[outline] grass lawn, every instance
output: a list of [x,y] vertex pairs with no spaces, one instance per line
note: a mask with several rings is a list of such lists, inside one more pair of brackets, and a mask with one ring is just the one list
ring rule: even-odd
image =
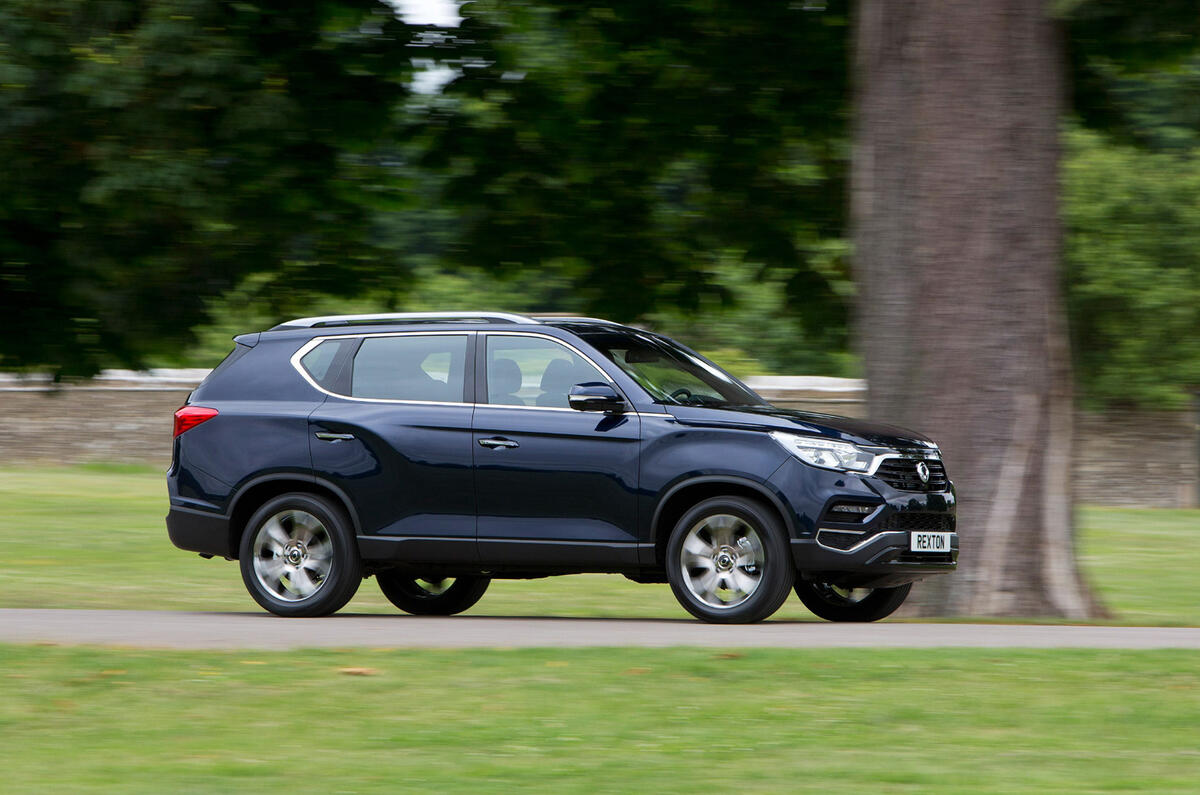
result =
[[[243,588],[236,564],[220,560],[205,560],[171,546],[162,521],[167,509],[163,474],[143,468],[86,466],[73,468],[20,470],[0,469],[0,549],[4,549],[5,571],[0,607],[72,607],[213,610],[258,610]],[[1108,509],[1088,508],[1081,510],[1081,553],[1086,571],[1119,623],[1200,625],[1200,549],[1197,537],[1200,511]],[[537,580],[495,582],[471,614],[686,618],[666,585],[638,585],[616,575],[585,575]],[[350,612],[394,612],[369,579],[346,611]],[[776,615],[780,620],[813,618],[794,598]]]
[[1200,770],[1195,728],[1200,711],[1200,670],[1195,652],[911,650],[759,650],[725,653],[701,650],[341,651],[294,653],[199,653],[0,646],[0,762],[6,792],[632,792],[636,793],[753,792],[1195,792]]

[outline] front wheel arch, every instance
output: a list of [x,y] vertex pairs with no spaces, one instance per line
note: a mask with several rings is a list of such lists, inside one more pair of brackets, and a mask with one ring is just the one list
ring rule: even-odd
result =
[[659,501],[655,509],[651,525],[651,539],[655,545],[655,563],[660,566],[666,566],[666,549],[671,533],[679,519],[694,506],[708,499],[716,497],[738,497],[764,504],[771,509],[785,530],[788,540],[795,537],[794,525],[782,500],[765,485],[749,479],[732,476],[717,475],[690,478],[671,487]]

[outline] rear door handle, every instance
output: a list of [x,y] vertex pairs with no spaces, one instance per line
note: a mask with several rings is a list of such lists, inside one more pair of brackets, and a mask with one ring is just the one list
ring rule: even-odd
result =
[[493,437],[491,438],[482,438],[478,440],[478,444],[486,448],[493,449],[515,448],[520,447],[518,443],[512,440],[501,437]]
[[318,440],[333,442],[347,440],[352,440],[355,438],[353,434],[345,433],[316,432],[314,435]]

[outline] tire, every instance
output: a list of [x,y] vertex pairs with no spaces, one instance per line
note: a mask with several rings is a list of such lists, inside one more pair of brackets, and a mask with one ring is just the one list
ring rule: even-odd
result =
[[487,589],[491,581],[488,577],[464,577],[427,580],[404,576],[402,572],[392,571],[379,572],[376,576],[380,589],[387,599],[400,610],[415,615],[452,615],[463,612],[477,603]]
[[666,566],[668,580],[679,603],[696,618],[713,623],[751,623],[763,620],[776,612],[786,599],[793,583],[794,569],[786,533],[775,512],[762,503],[739,497],[717,497],[702,501],[684,514],[675,525],[668,543]]
[[330,615],[343,607],[354,595],[362,580],[362,565],[355,536],[343,511],[326,499],[311,494],[288,493],[269,500],[257,510],[246,525],[239,548],[240,569],[246,588],[257,603],[270,612],[284,617],[313,617]]
[[842,589],[823,582],[799,579],[795,583],[795,592],[806,607],[817,616],[826,620],[838,622],[873,622],[891,615],[904,602],[912,588],[912,583],[892,588],[862,589]]

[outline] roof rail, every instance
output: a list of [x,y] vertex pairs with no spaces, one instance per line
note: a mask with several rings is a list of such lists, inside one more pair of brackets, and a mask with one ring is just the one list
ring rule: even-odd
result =
[[548,322],[578,322],[593,323],[609,325],[625,325],[615,321],[599,318],[580,316],[549,314],[537,315],[531,318],[535,322],[543,323]]
[[469,322],[527,324],[534,324],[539,322],[532,318],[511,313],[493,312],[409,312],[405,313],[387,313],[321,316],[295,319],[275,326],[270,330],[387,323],[402,324],[408,322],[428,323],[437,322]]

